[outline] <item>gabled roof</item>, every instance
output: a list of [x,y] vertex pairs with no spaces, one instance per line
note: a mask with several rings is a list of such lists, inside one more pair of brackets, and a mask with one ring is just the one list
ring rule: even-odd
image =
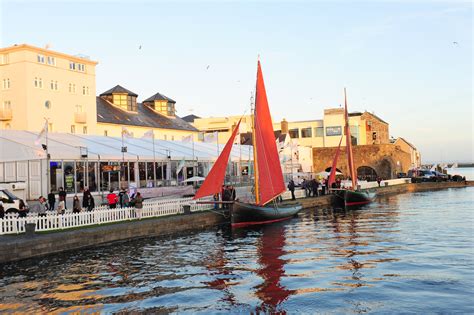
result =
[[399,137],[393,142],[395,143],[401,141],[405,142],[406,144],[416,150],[416,147],[405,139],[401,137]]
[[193,114],[191,114],[183,117],[182,118],[183,120],[189,123],[193,123],[195,119],[197,119],[202,118]]
[[119,85],[116,85],[116,86],[106,91],[99,95],[101,96],[106,95],[110,95],[114,93],[125,93],[131,96],[133,96],[137,97],[138,95],[135,93]]
[[157,93],[143,101],[144,102],[152,102],[158,100],[163,100],[167,101],[171,103],[176,103],[175,101],[170,98],[169,98],[162,94],[158,93]]
[[170,118],[160,114],[140,103],[137,104],[138,111],[136,113],[123,110],[117,107],[100,97],[96,97],[97,115],[97,123],[106,123],[122,125],[140,126],[156,128],[182,130],[193,131],[198,131],[197,129],[185,121],[178,117]]

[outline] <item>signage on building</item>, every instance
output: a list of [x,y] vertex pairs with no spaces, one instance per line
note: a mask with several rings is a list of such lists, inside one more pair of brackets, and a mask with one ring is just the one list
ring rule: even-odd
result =
[[326,136],[337,136],[342,135],[342,130],[341,126],[329,126],[331,127],[326,127]]
[[107,172],[120,171],[121,169],[120,165],[102,165],[102,170],[103,172]]

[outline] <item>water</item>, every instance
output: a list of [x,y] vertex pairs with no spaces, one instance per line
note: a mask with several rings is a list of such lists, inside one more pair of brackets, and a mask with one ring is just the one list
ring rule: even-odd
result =
[[77,251],[0,267],[0,312],[10,311],[22,313],[54,312],[67,313],[80,311],[84,313],[130,311],[193,313],[214,313],[285,312],[294,314],[313,313],[473,313],[474,275],[473,267],[474,188],[461,188],[432,192],[425,192],[385,197],[364,209],[347,212],[319,209],[302,213],[300,217],[280,224],[234,232],[217,228],[186,236],[165,239],[155,238],[128,242],[95,249]]
[[447,170],[448,174],[453,175],[458,175],[465,176],[467,180],[474,180],[474,168],[472,167],[466,167],[464,168],[448,168]]

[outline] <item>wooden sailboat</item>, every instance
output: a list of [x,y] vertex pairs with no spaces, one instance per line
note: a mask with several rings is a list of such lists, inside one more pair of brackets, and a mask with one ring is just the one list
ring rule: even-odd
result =
[[[348,167],[352,183],[351,188],[337,189],[332,189],[334,194],[333,203],[336,206],[340,206],[349,207],[367,204],[373,201],[376,196],[375,191],[370,191],[366,189],[358,189],[357,176],[354,165],[352,148],[351,135],[349,123],[347,104],[346,89],[344,89],[345,107],[345,124],[346,146],[346,150],[348,163]],[[331,171],[328,182],[328,187],[331,187],[335,179],[336,166],[342,140],[342,136],[332,164]]]
[[[253,143],[255,186],[254,185],[255,203],[235,201],[231,209],[231,223],[233,227],[270,223],[284,220],[292,217],[302,209],[301,205],[297,204],[281,205],[274,200],[286,190],[275,140],[271,117],[268,104],[260,61],[258,63],[254,114],[252,115],[253,127]],[[230,151],[240,123],[239,121],[227,143],[203,184],[196,194],[194,199],[219,193],[223,182]]]

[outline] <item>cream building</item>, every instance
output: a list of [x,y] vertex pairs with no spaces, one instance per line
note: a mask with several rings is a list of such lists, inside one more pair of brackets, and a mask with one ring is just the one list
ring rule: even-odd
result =
[[198,141],[198,130],[187,122],[175,115],[176,110],[175,107],[176,102],[160,93],[156,93],[152,96],[139,103],[137,101],[137,94],[119,85],[118,85],[100,94],[96,99],[97,109],[97,135],[120,137],[124,127],[132,137],[142,137],[148,131],[153,130],[156,139],[176,141],[181,141],[187,138],[192,137],[194,141]]
[[239,129],[240,133],[247,133],[252,131],[251,118],[250,114],[243,116],[238,116],[216,117],[203,118],[197,117],[193,119],[192,125],[200,131],[200,140],[203,140],[204,134],[209,133],[216,133],[218,138],[218,142],[224,144],[226,143],[230,136],[234,127],[237,125],[238,121],[242,118],[241,124]]
[[49,118],[49,132],[72,132],[84,134],[95,133],[96,119],[96,105],[95,98],[96,92],[95,67],[98,63],[84,56],[75,56],[33,46],[22,44],[0,49],[0,129],[12,129],[34,131],[40,131],[44,125],[44,118]]

